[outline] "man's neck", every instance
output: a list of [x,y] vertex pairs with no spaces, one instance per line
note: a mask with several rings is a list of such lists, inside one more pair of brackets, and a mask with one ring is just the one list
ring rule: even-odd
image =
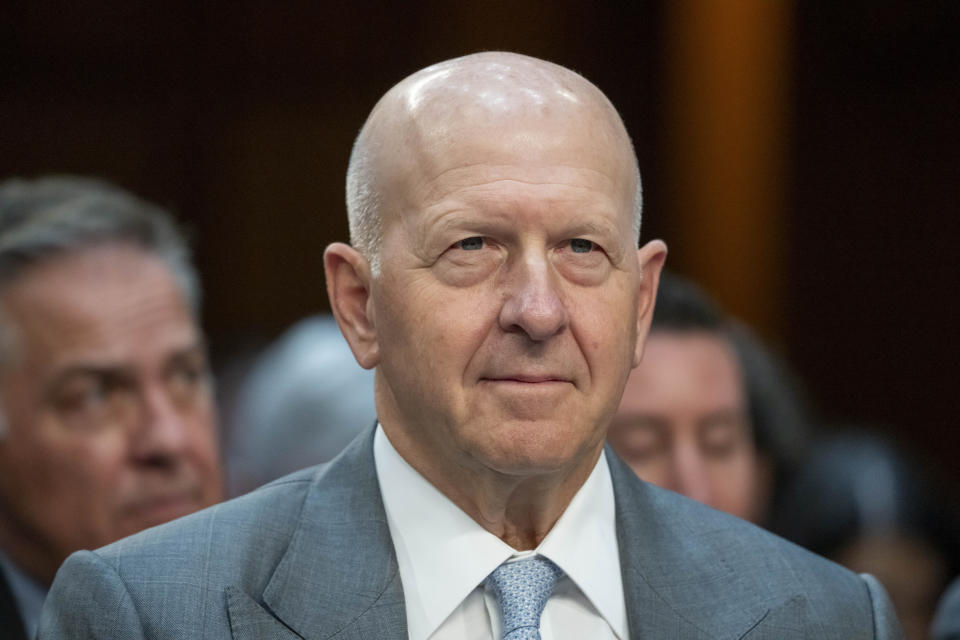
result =
[[382,425],[385,433],[398,454],[412,467],[482,527],[515,549],[524,550],[536,548],[549,532],[589,476],[602,452],[602,444],[569,466],[543,473],[520,475],[501,473],[478,464],[444,465],[438,463],[451,459],[441,452],[425,452],[401,431]]

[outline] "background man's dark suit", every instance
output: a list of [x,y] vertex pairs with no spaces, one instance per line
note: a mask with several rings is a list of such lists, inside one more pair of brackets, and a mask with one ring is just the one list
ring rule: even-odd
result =
[[3,637],[12,640],[26,640],[26,636],[13,594],[6,580],[4,572],[0,568],[0,629],[3,633]]

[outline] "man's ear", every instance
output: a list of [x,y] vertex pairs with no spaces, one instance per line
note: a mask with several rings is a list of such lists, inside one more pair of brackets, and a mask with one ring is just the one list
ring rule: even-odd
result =
[[632,366],[636,367],[640,362],[643,354],[643,350],[650,327],[654,309],[659,280],[667,255],[667,248],[664,242],[660,240],[652,240],[638,250],[637,254],[641,270],[641,278],[638,302],[637,327],[637,338]]
[[354,248],[344,243],[333,243],[327,247],[324,253],[324,262],[327,291],[333,314],[358,363],[365,369],[371,369],[379,363],[379,349],[370,296],[371,273],[368,261]]

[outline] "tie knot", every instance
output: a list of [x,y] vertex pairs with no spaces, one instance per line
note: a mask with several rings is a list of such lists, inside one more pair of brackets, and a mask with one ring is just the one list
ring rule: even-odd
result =
[[503,563],[492,572],[486,581],[496,597],[502,616],[502,639],[507,640],[540,639],[539,631],[540,617],[546,603],[563,572],[554,563],[542,556],[535,556],[523,560]]

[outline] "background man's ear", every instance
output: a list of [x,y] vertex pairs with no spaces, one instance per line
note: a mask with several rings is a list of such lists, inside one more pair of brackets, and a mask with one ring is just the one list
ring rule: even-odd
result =
[[371,275],[368,261],[354,248],[344,243],[333,243],[327,247],[324,253],[325,276],[328,295],[334,316],[358,363],[365,369],[371,369],[379,363],[379,348],[370,299],[370,291]]
[[640,362],[653,315],[660,275],[662,271],[667,255],[667,246],[662,240],[652,240],[638,250],[638,258],[641,270],[640,294],[638,300],[637,331],[637,339],[632,366],[636,367]]

